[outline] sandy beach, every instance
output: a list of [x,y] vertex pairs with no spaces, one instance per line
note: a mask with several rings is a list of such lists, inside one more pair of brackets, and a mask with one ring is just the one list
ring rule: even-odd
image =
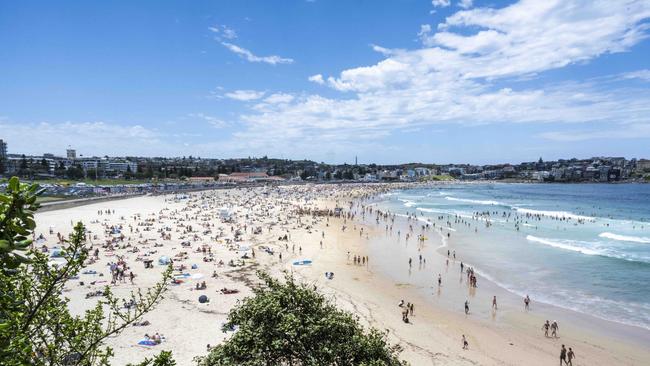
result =
[[[591,318],[534,302],[529,311],[524,311],[522,300],[477,275],[481,287],[468,289],[466,273],[460,270],[461,257],[449,260],[443,253],[444,237],[431,228],[415,228],[407,241],[408,218],[382,219],[365,204],[371,197],[395,186],[358,185],[306,185],[206,191],[172,195],[144,196],[38,213],[36,235],[43,235],[37,246],[52,253],[58,248],[57,233],[68,236],[75,222],[82,221],[89,232],[91,253],[98,253],[78,279],[71,280],[65,292],[73,312],[79,313],[93,306],[99,297],[86,297],[109,284],[117,295],[127,296],[134,289],[151,287],[159,280],[168,259],[173,259],[175,282],[155,310],[145,316],[148,325],[131,327],[108,342],[115,352],[114,363],[120,365],[137,361],[165,350],[172,350],[179,365],[191,365],[194,357],[206,354],[208,346],[217,344],[230,336],[220,330],[229,310],[250,293],[259,269],[278,277],[287,271],[314,285],[342,308],[354,312],[364,324],[388,331],[390,341],[403,346],[402,358],[414,365],[546,365],[557,364],[562,343],[576,352],[575,365],[645,365],[650,363],[649,335],[647,331],[603,322],[592,322]],[[396,245],[404,246],[416,261],[411,265],[395,257],[395,277],[378,269],[373,258],[377,248],[389,249]],[[559,338],[545,337],[541,328],[546,318],[560,320]],[[141,346],[138,342],[157,333],[164,339],[158,346]],[[407,324],[402,317],[401,299],[415,305]],[[118,263],[126,275],[112,284],[111,264]],[[490,308],[493,295],[499,299],[498,311]],[[466,316],[462,304],[469,298],[471,310]],[[469,349],[462,349],[462,335],[467,337]],[[416,259],[420,253],[426,253],[424,265]],[[309,265],[294,265],[300,260],[311,260]],[[207,295],[209,302],[199,303],[200,295]],[[326,278],[324,272],[334,272],[333,279]],[[430,278],[430,286],[417,285]],[[152,261],[152,268],[145,268],[145,261]],[[440,272],[442,286],[437,286],[437,277]],[[419,241],[417,235],[427,236],[427,240]],[[365,258],[357,264],[355,257]],[[135,276],[131,284],[130,272]]]

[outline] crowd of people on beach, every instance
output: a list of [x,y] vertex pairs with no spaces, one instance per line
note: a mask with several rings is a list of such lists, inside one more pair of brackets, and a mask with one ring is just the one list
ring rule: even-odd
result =
[[[449,215],[426,216],[416,211],[401,213],[382,210],[372,204],[374,198],[388,191],[388,187],[378,185],[369,187],[273,188],[254,191],[238,190],[223,193],[201,192],[190,194],[175,194],[164,196],[165,207],[154,212],[121,213],[112,208],[99,209],[88,228],[91,253],[88,262],[95,272],[85,273],[79,283],[87,290],[88,298],[100,298],[104,294],[102,287],[107,284],[101,278],[105,269],[111,276],[110,286],[131,290],[142,284],[147,285],[148,271],[170,265],[173,269],[172,285],[175,299],[193,310],[216,306],[209,297],[231,295],[235,298],[248,293],[244,284],[232,281],[232,271],[240,271],[261,263],[270,268],[288,269],[297,273],[312,262],[301,257],[316,250],[326,251],[331,241],[324,230],[336,225],[329,232],[350,233],[369,240],[381,235],[392,242],[406,245],[408,252],[408,271],[427,271],[427,279],[438,296],[450,296],[444,292],[458,282],[458,265],[460,269],[460,288],[465,292],[464,312],[469,320],[488,306],[495,314],[498,309],[496,295],[477,292],[479,272],[463,260],[463,250],[454,246],[454,231],[459,226],[467,226],[477,230],[491,227],[492,219],[503,214],[495,211],[476,212],[471,218]],[[347,262],[342,253],[339,260],[357,271],[372,271],[379,259],[374,255],[371,267],[368,254],[357,247],[347,251]],[[413,324],[415,303],[401,299],[398,304],[403,324]],[[506,217],[519,225],[524,222],[542,220],[538,215],[520,215],[512,218],[509,213]],[[557,338],[557,321],[544,323],[546,337]],[[345,277],[326,268],[325,283],[335,283]],[[167,340],[157,332],[151,337],[149,331],[143,339],[158,344]],[[468,350],[472,334],[465,331],[462,335],[462,350]],[[161,324],[150,319],[137,322],[137,326],[157,327]],[[337,203],[335,208],[323,209],[320,203],[324,198]],[[570,348],[562,352],[569,365],[576,356]],[[530,311],[531,298],[524,297],[524,311]],[[298,233],[310,234],[310,241],[298,240]],[[64,240],[66,234],[58,232],[57,244]],[[123,305],[127,310],[136,304],[126,300]],[[405,271],[405,262],[400,261],[399,268]],[[475,310],[470,314],[470,297]],[[317,272],[321,281],[324,272]],[[504,301],[503,307],[507,309],[509,303]],[[44,244],[45,251],[53,248]],[[456,277],[452,282],[450,272]],[[41,235],[43,244],[47,238]]]
[[[359,201],[350,203],[348,208],[356,213],[350,216],[359,215],[361,222],[366,222],[366,216],[372,217],[372,222],[383,230],[386,236],[392,236],[395,229],[399,241],[402,237],[402,227],[408,228],[404,238],[407,243],[411,237],[417,237],[417,256],[420,270],[426,262],[423,254],[423,249],[428,238],[434,231],[439,233],[443,242],[443,247],[448,246],[451,239],[454,225],[474,226],[474,232],[478,232],[479,226],[474,224],[471,220],[483,222],[485,228],[489,229],[493,225],[492,218],[496,216],[513,221],[517,230],[521,224],[536,221],[540,221],[546,218],[561,221],[571,221],[571,218],[561,217],[544,217],[544,215],[528,213],[516,216],[511,213],[492,211],[477,212],[469,219],[455,215],[439,215],[435,217],[439,222],[433,222],[431,218],[423,217],[422,213],[408,212],[404,215],[389,211],[380,210],[371,204],[365,205]],[[460,273],[466,277],[466,283],[472,295],[478,287],[478,276],[474,268],[460,261]],[[405,303],[401,300],[398,306],[403,309],[401,313],[403,323],[411,323],[413,303]],[[545,336],[556,338],[559,327],[556,321],[550,322],[546,321],[545,326]],[[562,360],[570,365],[575,356],[572,349],[566,351],[563,346]],[[448,268],[450,261],[457,262],[456,251],[449,248],[447,252],[446,264]],[[490,308],[494,314],[498,310],[497,297],[493,295]],[[525,311],[530,311],[531,300],[528,294],[523,299]],[[435,278],[439,289],[443,286],[443,275],[439,272]],[[463,333],[462,338],[462,347],[465,351],[470,347],[467,338]],[[469,298],[464,301],[464,311],[466,315],[470,315]],[[408,257],[408,264],[409,272],[413,266],[413,257]],[[396,221],[403,217],[405,224],[401,225]],[[577,224],[583,224],[585,220],[572,220]],[[360,263],[355,255],[354,264]]]

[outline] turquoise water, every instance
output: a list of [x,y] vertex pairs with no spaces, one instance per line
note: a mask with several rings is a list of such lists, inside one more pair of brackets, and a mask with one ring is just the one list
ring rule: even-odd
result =
[[376,204],[379,208],[400,214],[417,214],[420,219],[449,227],[443,234],[450,233],[448,247],[440,248],[446,254],[447,249],[455,250],[459,258],[475,267],[483,277],[520,296],[529,295],[535,300],[621,323],[650,329],[650,185],[633,184],[615,185],[591,184],[563,185],[541,184],[454,184],[432,188],[397,191],[381,196]]

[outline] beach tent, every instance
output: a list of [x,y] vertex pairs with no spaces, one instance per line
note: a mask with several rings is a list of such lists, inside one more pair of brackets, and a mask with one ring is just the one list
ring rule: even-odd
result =
[[199,295],[198,301],[201,303],[207,303],[209,301],[207,296],[205,295],[201,295],[200,297]]
[[196,273],[191,276],[191,278],[194,280],[199,280],[203,278],[204,276],[204,275],[200,273]]
[[161,256],[158,261],[159,264],[162,265],[166,265],[170,263],[170,261],[169,257],[165,256]]

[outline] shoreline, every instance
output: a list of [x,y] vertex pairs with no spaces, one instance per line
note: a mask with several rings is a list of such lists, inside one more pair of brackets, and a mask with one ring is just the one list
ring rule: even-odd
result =
[[[572,317],[579,318],[580,324],[589,329],[596,329],[602,332],[614,329],[618,338],[644,345],[650,342],[650,329],[642,325],[607,318],[593,314],[586,313],[578,309],[543,300],[532,298],[533,302],[542,305],[547,313],[553,314],[550,318],[556,318],[560,316],[566,318]],[[518,306],[523,304],[523,298],[528,294],[516,290],[490,276],[481,270],[481,265],[463,260],[464,264],[475,269],[484,284],[487,281],[493,288],[498,288],[501,293],[507,294],[511,305]],[[443,259],[445,258],[444,249],[450,249],[460,248],[468,238],[462,236],[470,234],[461,227],[460,232],[456,233],[456,229],[449,229],[440,225],[439,229],[451,230],[452,238],[460,237],[460,243],[455,239],[455,247],[450,247],[446,236],[439,230],[434,230],[436,238],[440,239],[440,245],[432,250]],[[439,223],[431,217],[417,217],[423,223]],[[477,238],[471,240],[486,241],[485,237],[480,234]],[[404,215],[396,212],[397,220],[403,220]],[[384,201],[375,201],[371,204],[380,206]],[[403,231],[406,223],[402,223]],[[388,209],[384,204],[383,209]],[[510,236],[514,233],[506,233]],[[489,205],[485,207],[494,207]]]
[[[561,339],[592,348],[592,352],[601,349],[601,345],[609,344],[614,353],[633,355],[626,361],[633,365],[640,360],[648,360],[650,356],[645,346],[650,338],[650,333],[643,328],[599,318],[570,309],[562,308],[552,304],[536,303],[531,311],[527,313],[516,310],[524,307],[520,297],[509,290],[480,275],[482,285],[481,291],[485,289],[485,283],[489,282],[488,290],[494,292],[508,308],[505,313],[500,309],[496,320],[485,315],[474,320],[481,326],[493,326],[505,328],[520,336],[529,337],[532,331],[533,335],[528,346],[532,347],[537,341],[534,334],[541,334],[540,326],[546,318],[555,319],[561,319],[562,329],[561,338],[545,340],[556,343]],[[435,307],[438,317],[454,317],[463,316],[460,302],[457,311],[449,309],[445,304],[436,304],[425,294],[428,290],[411,285],[405,286],[386,273],[377,271],[370,276],[382,278],[376,280],[385,284],[384,288],[395,286],[412,289],[416,291],[401,291],[405,295],[412,296],[416,294],[425,304]],[[440,245],[433,249],[439,262],[446,260],[446,256],[440,251],[446,246]],[[367,249],[376,243],[368,242],[362,245],[362,249]],[[341,291],[348,295],[355,292],[348,289]],[[308,278],[316,281],[318,273]],[[590,364],[607,364],[607,362],[595,362]],[[397,304],[398,298],[394,298],[393,304]],[[611,355],[620,362],[619,356]],[[486,305],[489,301],[489,297],[484,300]],[[593,324],[593,320],[597,320],[597,324]],[[380,320],[377,324],[383,324]],[[543,336],[538,340],[544,340]]]
[[[480,306],[471,305],[477,316],[465,317],[459,304],[459,311],[448,310],[427,288],[394,279],[382,272],[375,252],[381,245],[393,245],[382,229],[352,219],[296,214],[295,207],[322,208],[346,207],[350,199],[363,200],[372,195],[394,189],[391,185],[302,185],[298,186],[239,188],[189,193],[187,200],[177,199],[172,195],[139,197],[93,204],[37,214],[38,232],[44,232],[50,224],[63,231],[71,221],[82,218],[94,234],[101,235],[102,228],[115,222],[131,225],[148,218],[155,219],[156,227],[171,226],[172,241],[162,241],[162,248],[138,243],[141,253],[130,253],[126,248],[113,250],[123,255],[137,276],[135,287],[145,286],[155,282],[160,268],[157,264],[154,270],[143,270],[135,257],[145,252],[154,251],[153,257],[178,254],[187,223],[200,227],[210,216],[213,234],[202,235],[196,229],[190,232],[198,238],[187,251],[188,259],[179,263],[198,263],[198,269],[188,272],[204,274],[212,300],[208,305],[196,303],[197,294],[185,285],[172,287],[168,296],[147,318],[153,324],[147,328],[130,327],[122,334],[108,342],[116,351],[115,363],[124,363],[157,353],[162,349],[146,349],[133,344],[144,332],[161,331],[168,339],[161,348],[172,350],[179,365],[191,364],[192,357],[205,354],[205,344],[217,344],[229,336],[218,329],[230,308],[240,299],[251,294],[250,287],[255,281],[255,270],[263,269],[277,277],[286,271],[316,285],[340,307],[358,315],[363,324],[389,330],[389,340],[405,347],[402,357],[413,365],[442,364],[446,365],[547,364],[557,359],[558,341],[576,345],[579,364],[599,365],[614,364],[641,364],[650,360],[650,351],[635,344],[597,335],[563,321],[559,340],[543,339],[536,320],[513,311],[499,311],[495,321],[482,319]],[[237,260],[242,253],[222,239],[229,237],[230,226],[241,228],[244,233],[242,243],[255,249],[257,255],[243,267],[219,267],[213,262],[203,263],[193,248],[202,243],[210,243],[216,258]],[[65,289],[74,311],[81,311],[94,302],[82,296],[96,286],[75,284]],[[397,303],[401,298],[416,304],[412,324],[403,324]],[[217,212],[222,203],[232,204],[234,221],[230,224],[220,223]],[[111,252],[100,248],[100,260],[89,267],[104,272]],[[347,255],[348,250],[353,255],[369,256],[368,266],[353,265]],[[237,288],[240,294],[228,295],[214,294],[220,287]],[[460,334],[468,335],[471,350],[463,351],[460,346]],[[114,291],[126,295],[134,286],[118,283]],[[97,216],[97,211],[111,207],[117,211],[113,216]],[[294,259],[313,259],[311,266],[293,266]],[[436,254],[427,265],[433,266],[444,257],[433,248]],[[326,280],[322,274],[327,271],[336,272],[334,280]],[[248,234],[257,224],[264,229],[260,234]],[[156,238],[156,232],[139,231],[141,236]],[[290,233],[288,242],[276,240],[283,233]],[[261,247],[272,247],[276,255],[266,254]],[[219,273],[219,278],[208,278],[212,270]],[[217,235],[217,227],[224,227],[224,236]],[[359,236],[360,227],[364,227],[364,234]],[[93,275],[81,275],[85,277],[100,278]],[[341,230],[342,225],[348,226],[345,232]]]

